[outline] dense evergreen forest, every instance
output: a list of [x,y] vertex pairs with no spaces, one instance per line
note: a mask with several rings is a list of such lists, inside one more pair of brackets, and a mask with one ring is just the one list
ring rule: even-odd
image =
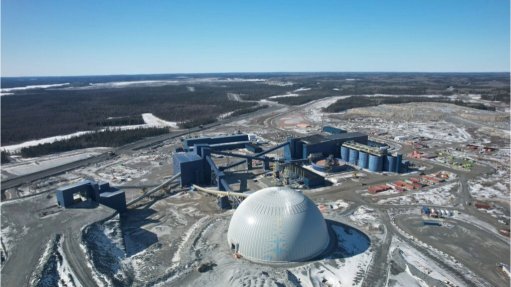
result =
[[[142,113],[151,113],[165,120],[178,122],[182,128],[189,128],[214,122],[222,113],[233,112],[232,116],[249,113],[265,107],[256,102],[276,95],[299,94],[295,97],[278,97],[271,100],[288,105],[300,105],[325,97],[351,95],[358,96],[380,94],[404,95],[400,98],[353,98],[340,101],[329,107],[329,111],[339,111],[354,107],[371,106],[383,103],[401,103],[413,101],[423,101],[417,95],[430,95],[447,96],[455,94],[480,94],[482,99],[509,103],[509,73],[308,73],[226,74],[212,80],[190,81],[190,79],[207,79],[215,75],[156,75],[110,76],[51,78],[52,83],[70,82],[68,87],[49,89],[38,89],[17,91],[12,95],[2,97],[1,114],[1,142],[3,146],[46,137],[71,133],[84,130],[98,130],[106,126],[143,124]],[[87,82],[94,81],[101,83],[123,80],[157,80],[170,78],[176,83],[159,86],[92,87]],[[2,83],[13,87],[16,83],[37,84],[45,83],[48,79],[3,79]],[[484,105],[457,101],[452,103],[483,109]],[[227,97],[228,93],[238,94],[241,101]],[[234,78],[250,79],[255,78],[265,80],[247,81],[230,80]],[[187,82],[179,83],[181,78],[187,78]],[[446,98],[439,102],[448,102]]]
[[[1,140],[3,145],[7,145],[40,138],[71,133],[83,130],[90,130],[94,126],[99,127],[111,122],[115,125],[124,124],[123,120],[107,120],[111,117],[126,117],[131,118],[149,112],[162,119],[179,122],[183,127],[187,127],[210,122],[223,113],[255,106],[255,103],[229,101],[225,93],[229,90],[224,87],[212,85],[197,85],[192,93],[186,86],[169,85],[161,87],[140,87],[101,89],[67,90],[64,89],[29,91],[11,96],[2,97],[2,105]],[[130,121],[135,124],[141,120]]]

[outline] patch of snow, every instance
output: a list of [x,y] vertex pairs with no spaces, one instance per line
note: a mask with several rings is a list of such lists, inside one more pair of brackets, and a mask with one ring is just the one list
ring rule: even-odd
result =
[[77,151],[66,152],[58,154],[53,154],[53,155],[27,159],[22,159],[20,162],[10,163],[2,165],[2,170],[7,172],[18,176],[32,173],[47,169],[66,164],[72,162],[92,157],[93,156],[98,155],[106,151],[111,149],[109,148],[91,148]]
[[[454,275],[450,273],[443,268],[439,266],[433,261],[428,258],[423,254],[411,246],[400,239],[394,237],[392,240],[391,247],[388,253],[392,253],[397,247],[402,251],[401,254],[406,262],[411,265],[418,269],[432,278],[439,280],[443,282],[448,281],[458,286],[463,286],[464,284]],[[409,273],[414,278],[422,280]],[[414,286],[412,285],[402,285],[405,286]]]
[[109,127],[103,128],[96,131],[81,131],[65,135],[54,136],[36,140],[32,140],[17,144],[6,146],[0,147],[4,150],[10,153],[19,153],[22,148],[27,147],[36,146],[42,144],[52,143],[58,141],[66,140],[74,137],[78,137],[90,133],[97,132],[120,130],[130,130],[142,128],[165,127],[178,128],[177,122],[170,122],[160,119],[149,113],[142,115],[146,124],[136,125],[119,126]]
[[459,182],[453,182],[438,187],[434,187],[423,191],[414,192],[409,194],[403,195],[396,197],[378,200],[378,204],[383,204],[406,205],[412,204],[423,205],[428,205],[451,206],[455,199],[455,196],[448,191],[450,191],[459,186]]
[[308,88],[302,87],[300,88],[299,88],[295,90],[294,91],[294,92],[307,91],[311,90],[311,88]]
[[143,113],[142,116],[144,121],[148,126],[155,127],[165,127],[178,128],[178,123],[176,122],[171,122],[163,120],[155,116],[151,113]]
[[297,97],[301,96],[298,94],[291,93],[287,93],[282,95],[278,95],[267,97],[270,99],[284,98],[291,97]]
[[37,85],[31,85],[22,87],[4,88],[0,89],[1,93],[2,91],[2,96],[6,95],[8,95],[3,93],[8,93],[16,91],[20,91],[34,89],[42,89],[60,87],[65,86],[70,84],[68,83],[62,83],[61,84],[57,84]]
[[355,210],[349,217],[349,219],[357,224],[357,225],[362,226],[367,226],[369,229],[374,230],[381,230],[383,226],[382,225],[380,221],[379,217],[377,213],[374,209],[364,206],[361,206]]
[[218,115],[218,119],[221,119],[219,120],[224,119],[230,117],[233,113],[235,111],[230,111],[232,112],[229,112],[222,114],[219,116]]
[[470,180],[468,183],[469,187],[469,191],[472,197],[479,199],[509,201],[510,192],[509,171],[502,169],[498,169],[495,173],[489,176],[480,177],[476,179]]
[[19,152],[22,148],[40,145],[41,144],[52,143],[58,141],[66,140],[75,137],[81,136],[91,132],[93,131],[78,131],[80,132],[71,133],[71,134],[49,137],[41,139],[28,141],[18,144],[3,146],[2,149],[10,153],[15,153]]
[[300,281],[303,286],[361,286],[363,282],[363,275],[367,270],[370,263],[373,258],[374,254],[369,247],[369,243],[366,239],[362,239],[359,233],[347,230],[340,226],[334,226],[333,228],[337,235],[339,242],[345,249],[347,257],[340,259],[327,259],[316,263],[289,269]]

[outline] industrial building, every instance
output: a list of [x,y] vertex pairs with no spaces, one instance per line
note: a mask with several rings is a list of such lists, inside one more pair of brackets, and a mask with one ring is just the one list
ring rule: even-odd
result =
[[340,150],[341,159],[346,162],[364,169],[374,172],[391,172],[400,173],[402,164],[402,154],[397,154],[393,155],[388,153],[386,146],[371,146],[352,141],[342,143]]
[[109,183],[103,182],[96,182],[88,180],[84,180],[76,184],[60,188],[56,192],[57,202],[59,206],[66,208],[72,207],[76,203],[83,201],[91,200],[98,203],[109,207],[121,212],[126,211],[126,199],[124,191],[118,189],[110,186]]
[[346,133],[347,131],[345,130],[330,126],[324,126],[322,129],[323,132],[326,132],[332,134],[337,134]]
[[314,202],[298,191],[283,187],[270,187],[258,191],[248,197],[241,203],[232,216],[227,234],[229,246],[236,255],[258,263],[278,263],[301,262],[313,259],[323,253],[329,245],[330,239],[325,220]]
[[185,151],[192,151],[195,145],[200,144],[204,144],[212,146],[221,146],[224,144],[228,144],[228,146],[224,146],[224,149],[244,148],[246,143],[250,143],[248,134],[237,134],[235,135],[221,136],[215,137],[211,137],[191,138],[185,139],[183,143],[183,147]]
[[[308,188],[323,186],[327,183],[323,176],[303,167],[304,163],[311,161],[315,170],[326,172],[339,172],[351,168],[347,163],[376,172],[386,171],[399,172],[401,164],[401,155],[393,155],[387,154],[387,149],[383,145],[369,140],[366,134],[355,132],[347,132],[343,130],[327,126],[322,129],[330,134],[319,134],[298,138],[290,138],[285,142],[263,150],[260,146],[249,141],[249,136],[245,134],[239,134],[230,136],[193,138],[183,140],[183,151],[174,153],[173,158],[173,170],[175,175],[179,174],[181,186],[202,185],[216,185],[220,191],[231,191],[225,177],[227,170],[240,165],[246,165],[247,171],[252,169],[254,160],[262,162],[264,171],[271,171],[270,163],[274,161],[274,179],[283,180],[284,184],[298,184]],[[212,155],[239,158],[240,160],[220,167],[212,160]],[[283,158],[279,159],[271,158],[265,155],[280,148],[284,149]],[[233,149],[245,149],[253,154],[244,154],[228,151]],[[223,207],[228,205],[225,198],[219,205]]]
[[[176,152],[173,156],[173,167],[175,175],[180,173],[180,178],[181,186],[189,186],[193,184],[216,184],[219,190],[226,191],[230,190],[229,186],[225,180],[225,174],[223,171],[245,163],[248,170],[252,169],[254,159],[263,162],[263,168],[270,171],[270,162],[275,160],[264,155],[284,146],[288,142],[268,149],[264,151],[251,155],[239,154],[225,151],[225,150],[246,148],[246,146],[249,142],[237,141],[244,138],[248,139],[248,135],[236,135],[227,137],[215,138],[202,138],[201,143],[185,140],[184,147],[189,152]],[[212,154],[240,158],[240,161],[224,166],[218,167],[211,157]],[[214,142],[211,144],[205,142],[202,139],[215,139],[208,142]],[[259,150],[259,147],[255,146],[251,150]],[[193,147],[187,145],[193,143]],[[236,142],[228,142],[232,140]]]
[[287,161],[302,159],[307,159],[311,155],[320,154],[324,157],[331,155],[339,159],[340,155],[340,147],[345,142],[351,141],[363,144],[367,144],[368,140],[368,136],[362,133],[356,132],[352,132],[348,133],[340,133],[332,134],[327,136],[319,134],[309,136],[301,138],[297,138],[289,139],[289,145],[284,148],[284,156]]

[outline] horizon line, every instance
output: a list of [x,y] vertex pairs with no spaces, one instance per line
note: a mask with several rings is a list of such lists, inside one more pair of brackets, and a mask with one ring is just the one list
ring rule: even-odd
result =
[[227,74],[333,74],[337,73],[356,74],[386,73],[393,74],[492,74],[511,73],[511,71],[462,71],[464,72],[456,71],[271,71],[273,72],[265,71],[259,71],[257,72],[180,72],[158,73],[123,73],[101,74],[84,74],[62,75],[20,75],[8,76],[0,75],[0,78],[28,78],[35,77],[33,78],[70,77],[87,77],[110,76],[139,76],[148,75],[146,76],[155,75],[204,75]]

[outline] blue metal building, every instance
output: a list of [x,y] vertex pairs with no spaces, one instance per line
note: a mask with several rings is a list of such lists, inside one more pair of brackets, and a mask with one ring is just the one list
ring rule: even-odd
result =
[[246,143],[245,146],[245,148],[253,153],[259,153],[263,151],[261,147],[251,143]]
[[189,150],[196,144],[208,144],[210,145],[226,143],[241,142],[248,142],[250,137],[246,134],[236,134],[238,135],[221,136],[217,137],[213,137],[193,138],[185,139],[184,142],[183,146],[185,150]]
[[[174,174],[181,173],[180,178],[181,186],[188,186],[192,184],[200,184],[206,182],[208,178],[210,179],[211,175],[206,172],[211,168],[205,168],[205,162],[201,156],[194,152],[184,152],[182,153],[174,153],[173,158],[173,170]],[[199,148],[196,152],[200,152]]]
[[121,212],[126,210],[126,199],[124,191],[116,189],[111,189],[111,191],[105,192],[100,193],[100,203]]
[[118,189],[110,186],[109,183],[101,182],[98,183],[90,180],[85,180],[75,184],[57,189],[56,196],[58,205],[67,208],[71,207],[75,202],[75,195],[79,194],[82,197],[99,203],[114,209],[120,212],[126,211],[126,200],[124,191]]
[[396,173],[400,173],[401,172],[402,160],[402,154],[397,154],[396,159],[395,171]]
[[341,129],[330,126],[324,126],[322,129],[323,132],[326,132],[332,134],[338,134],[345,133],[348,131]]

